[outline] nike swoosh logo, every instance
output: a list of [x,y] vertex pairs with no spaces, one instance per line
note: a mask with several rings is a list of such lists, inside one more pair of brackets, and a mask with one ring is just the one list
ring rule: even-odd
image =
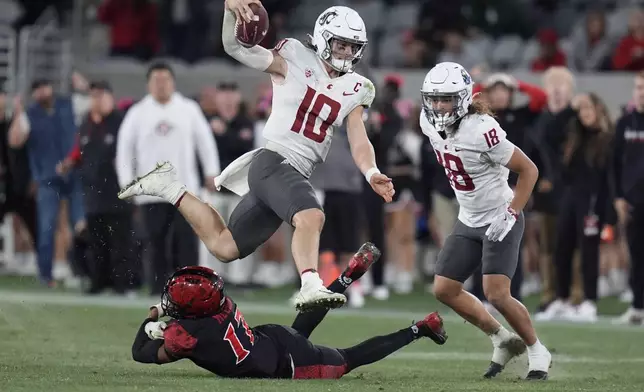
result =
[[463,151],[460,149],[456,148],[454,150],[457,152]]
[[343,92],[343,96],[350,96],[356,94],[354,93],[349,93]]

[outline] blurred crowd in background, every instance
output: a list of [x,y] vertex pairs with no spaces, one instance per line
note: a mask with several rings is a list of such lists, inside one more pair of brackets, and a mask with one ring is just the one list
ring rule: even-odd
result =
[[[465,0],[412,2],[337,0],[357,9],[368,25],[370,65],[428,69],[438,61],[456,61],[470,70],[477,81],[477,99],[488,100],[508,138],[536,162],[541,175],[528,209],[520,267],[512,283],[516,298],[540,294],[539,319],[597,320],[596,299],[616,295],[633,306],[621,321],[644,320],[644,252],[636,244],[644,230],[644,163],[632,166],[642,151],[644,111],[644,14],[632,1]],[[14,217],[15,258],[3,260],[3,273],[38,276],[42,284],[53,287],[61,283],[95,294],[109,290],[124,295],[135,295],[143,286],[150,294],[160,294],[165,277],[178,267],[199,263],[217,269],[229,285],[244,287],[279,287],[300,284],[288,247],[291,228],[285,224],[272,239],[248,259],[224,265],[207,253],[178,213],[149,201],[133,203],[121,201],[116,196],[126,169],[116,163],[136,159],[137,149],[118,135],[131,105],[148,100],[171,103],[178,95],[171,65],[155,61],[139,82],[147,87],[148,97],[121,97],[106,80],[88,80],[78,71],[62,83],[73,86],[70,94],[54,91],[58,81],[34,77],[24,95],[4,90],[0,95],[0,198],[4,215]],[[401,296],[431,286],[435,258],[456,220],[458,206],[448,180],[419,127],[420,102],[400,96],[406,79],[402,73],[390,73],[376,83],[377,96],[366,123],[381,171],[393,178],[398,197],[386,205],[372,192],[352,160],[344,132],[337,132],[327,162],[318,168],[311,179],[325,208],[326,221],[321,241],[320,270],[324,280],[331,280],[363,241],[373,241],[383,252],[382,259],[349,299],[350,306],[363,307],[365,295],[385,301],[392,291]],[[106,0],[84,2],[83,10],[109,30],[109,55],[147,61],[159,56],[174,57],[192,63],[211,57],[225,57],[220,45],[221,2],[204,0]],[[178,170],[201,180],[192,190],[228,217],[240,198],[227,191],[216,191],[211,179],[237,157],[263,144],[262,129],[273,105],[270,85],[261,86],[252,96],[242,94],[235,80],[221,80],[191,96],[199,105],[215,146],[216,166],[204,156],[205,146],[186,136],[195,164]],[[262,45],[271,48],[279,37],[304,36],[326,1],[263,1],[273,26]],[[623,111],[617,119],[608,112],[600,91],[577,92],[575,80],[577,71],[633,71],[633,91],[623,91]],[[74,2],[23,1],[19,17],[11,22],[16,29],[29,24],[46,7],[56,2],[62,25],[70,22],[69,11]],[[539,85],[515,79],[510,70],[519,67],[543,72]],[[154,124],[155,137],[162,138],[181,127],[164,120]],[[485,302],[477,275],[466,286]],[[155,151],[155,138],[149,138],[144,148]],[[517,95],[524,95],[525,106],[516,105]]]

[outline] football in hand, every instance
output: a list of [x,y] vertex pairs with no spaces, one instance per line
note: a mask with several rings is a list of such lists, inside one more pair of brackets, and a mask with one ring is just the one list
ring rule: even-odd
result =
[[259,4],[253,3],[249,5],[254,15],[252,22],[246,22],[240,18],[237,19],[235,29],[235,35],[238,42],[243,46],[247,48],[253,47],[261,42],[267,34],[269,27],[269,20],[267,12],[263,6]]

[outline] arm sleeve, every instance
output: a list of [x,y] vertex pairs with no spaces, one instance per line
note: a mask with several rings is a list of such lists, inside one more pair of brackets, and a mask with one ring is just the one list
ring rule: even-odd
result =
[[541,111],[547,102],[547,96],[544,90],[539,87],[539,86],[524,82],[520,81],[518,83],[518,90],[529,96],[529,107],[532,112],[537,112]]
[[210,130],[210,127],[201,111],[196,104],[191,102],[193,113],[193,129],[195,136],[196,148],[206,176],[217,176],[220,172],[220,163],[217,146],[214,138]]
[[177,321],[170,323],[164,331],[164,335],[165,349],[168,354],[175,359],[187,357],[187,356],[191,355],[197,344],[197,339],[182,327]]
[[145,331],[145,327],[148,322],[155,321],[147,317],[141,325],[136,335],[132,348],[132,358],[136,361],[142,363],[155,363],[159,364],[161,363],[158,358],[158,349],[164,344],[164,340],[151,340],[147,335]]
[[226,53],[241,63],[247,66],[264,72],[272,63],[274,57],[271,51],[258,45],[248,48],[243,47],[237,40],[235,36],[235,31],[236,17],[232,11],[226,9],[224,13],[222,32],[222,43]]
[[116,162],[116,168],[119,185],[123,188],[135,178],[135,161],[136,157],[135,134],[136,114],[140,107],[132,107],[127,113],[118,131]]

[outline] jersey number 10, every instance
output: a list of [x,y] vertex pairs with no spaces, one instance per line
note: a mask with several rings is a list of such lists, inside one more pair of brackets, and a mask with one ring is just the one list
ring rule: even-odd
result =
[[[323,94],[317,94],[317,91],[307,85],[307,91],[297,111],[295,120],[290,130],[299,134],[302,130],[304,124],[304,130],[302,134],[307,138],[321,144],[326,139],[326,130],[334,123],[338,116],[341,108],[341,104],[329,97]],[[331,109],[326,119],[322,119],[322,123],[317,131],[315,129],[316,121],[325,105]]]

